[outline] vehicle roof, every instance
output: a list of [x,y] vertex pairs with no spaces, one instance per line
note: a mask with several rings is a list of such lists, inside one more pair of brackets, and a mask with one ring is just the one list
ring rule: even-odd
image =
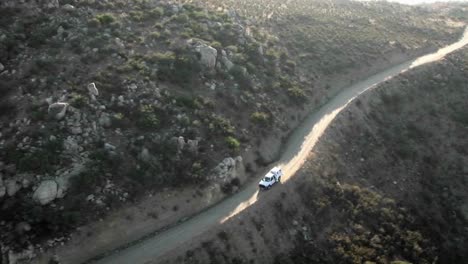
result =
[[274,174],[270,172],[266,174],[265,177],[273,177],[274,175]]
[[270,172],[277,172],[281,170],[279,167],[275,167],[271,169]]

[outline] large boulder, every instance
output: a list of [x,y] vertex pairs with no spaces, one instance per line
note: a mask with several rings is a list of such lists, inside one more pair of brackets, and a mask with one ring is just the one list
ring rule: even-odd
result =
[[33,195],[34,200],[42,205],[45,205],[51,202],[57,198],[58,190],[58,186],[56,181],[52,180],[46,180],[41,182],[39,186],[35,191]]
[[68,12],[72,12],[75,11],[76,8],[72,5],[70,4],[64,4],[66,5],[62,6],[62,10],[63,9]]
[[235,158],[230,157],[226,158],[214,168],[212,175],[215,179],[220,179],[224,182],[227,182],[235,178],[239,178],[244,171],[244,169],[243,160],[241,156],[239,156]]
[[214,48],[210,46],[205,43],[191,39],[188,43],[194,50],[196,52],[199,54],[200,64],[204,67],[209,70],[214,70],[215,66],[216,66],[217,56],[217,50]]
[[61,120],[65,115],[69,105],[68,103],[61,102],[57,102],[50,105],[49,104],[48,112],[49,116],[58,120]]
[[91,83],[89,84],[88,84],[87,88],[89,93],[90,93],[91,96],[98,96],[99,94],[99,92],[95,84],[96,83]]

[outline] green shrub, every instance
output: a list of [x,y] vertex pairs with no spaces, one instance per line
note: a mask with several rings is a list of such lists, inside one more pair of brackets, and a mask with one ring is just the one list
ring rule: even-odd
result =
[[91,28],[95,28],[99,27],[101,23],[99,22],[101,21],[96,18],[93,18],[88,21],[88,26]]
[[105,25],[109,25],[115,22],[116,20],[116,19],[113,14],[107,13],[103,13],[105,14],[100,14],[95,17],[100,23],[100,24]]
[[189,53],[185,51],[177,51],[177,53],[170,52],[164,53],[155,53],[149,56],[145,57],[148,62],[152,63],[156,63],[158,66],[158,78],[163,81],[171,81],[179,84],[183,84],[187,83],[193,79],[201,71],[201,67],[198,62],[194,54]]
[[181,23],[185,23],[184,24],[189,22],[190,19],[189,18],[187,14],[178,14],[180,15],[176,15],[173,19],[177,22]]
[[164,28],[164,25],[161,23],[156,23],[154,26],[154,28],[158,29],[159,30],[160,30]]
[[268,124],[269,122],[270,117],[267,113],[261,112],[253,112],[250,117],[253,122],[259,124]]
[[211,42],[210,46],[212,46],[214,48],[218,50],[222,49],[222,45],[221,43],[217,41],[212,41],[214,42]]
[[304,102],[306,99],[307,98],[304,90],[296,86],[295,86],[288,88],[287,91],[288,96],[294,100],[294,101],[299,102]]
[[155,31],[154,31],[150,33],[149,36],[151,39],[155,40],[160,38],[161,36],[161,34],[159,32]]
[[218,134],[226,135],[230,135],[234,133],[234,126],[232,126],[230,121],[220,116],[214,115],[212,117],[212,122],[209,127],[211,131],[212,132]]
[[155,129],[159,127],[160,123],[160,121],[157,116],[154,109],[151,105],[142,105],[139,110],[139,114],[137,122],[138,127],[142,129]]
[[149,12],[151,17],[154,18],[159,18],[163,16],[164,14],[164,10],[162,9],[163,8],[158,7],[151,9]]
[[227,142],[228,147],[234,150],[235,150],[239,149],[240,145],[240,142],[235,138],[231,136],[229,136],[225,138],[226,144]]
[[148,18],[142,11],[130,11],[129,14],[130,18],[134,21],[141,22]]
[[74,93],[71,95],[72,97],[70,101],[70,105],[76,108],[81,108],[85,106],[87,101],[87,100],[83,95]]

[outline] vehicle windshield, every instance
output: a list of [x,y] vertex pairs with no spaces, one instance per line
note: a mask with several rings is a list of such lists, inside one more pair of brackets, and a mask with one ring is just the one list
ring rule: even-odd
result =
[[271,177],[265,177],[264,180],[266,182],[270,182],[272,180]]

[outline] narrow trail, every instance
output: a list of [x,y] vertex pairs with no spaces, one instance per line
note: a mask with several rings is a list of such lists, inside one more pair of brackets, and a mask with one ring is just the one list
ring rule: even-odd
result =
[[[398,65],[380,73],[376,74],[365,80],[347,88],[338,94],[318,111],[310,115],[293,133],[286,144],[280,161],[274,164],[282,167],[284,172],[283,181],[289,180],[304,163],[308,155],[326,129],[338,114],[351,102],[361,94],[376,87],[381,83],[413,68],[436,61],[468,44],[468,27],[459,41],[451,45],[445,47],[434,53],[417,58]],[[257,201],[258,189],[256,180],[240,191],[207,210],[171,228],[126,248],[91,263],[110,264],[145,263],[155,263],[157,259],[190,239],[207,231],[212,227],[224,222],[242,211]],[[262,199],[268,199],[268,194],[262,195]]]

